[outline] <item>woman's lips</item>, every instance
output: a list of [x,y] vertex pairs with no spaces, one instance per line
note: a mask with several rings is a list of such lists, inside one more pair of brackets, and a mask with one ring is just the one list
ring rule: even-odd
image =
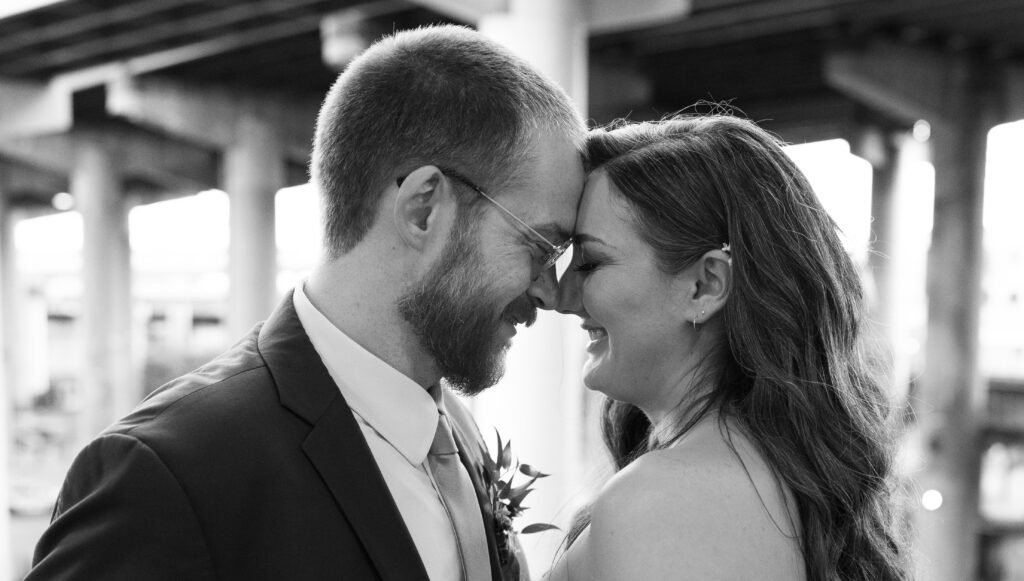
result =
[[583,325],[583,329],[587,331],[590,339],[590,342],[587,347],[587,352],[593,352],[600,346],[607,337],[607,331],[600,327],[587,325]]

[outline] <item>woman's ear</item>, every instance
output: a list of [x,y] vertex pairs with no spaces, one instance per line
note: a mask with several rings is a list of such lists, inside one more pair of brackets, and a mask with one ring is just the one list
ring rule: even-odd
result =
[[725,251],[716,249],[707,252],[694,264],[690,266],[689,287],[690,319],[697,325],[704,323],[724,307],[731,291],[733,282],[731,260],[729,253]]
[[399,238],[412,248],[423,250],[434,240],[446,240],[448,235],[447,228],[454,217],[455,203],[454,196],[441,171],[435,166],[428,165],[417,168],[400,181],[393,208],[393,219]]

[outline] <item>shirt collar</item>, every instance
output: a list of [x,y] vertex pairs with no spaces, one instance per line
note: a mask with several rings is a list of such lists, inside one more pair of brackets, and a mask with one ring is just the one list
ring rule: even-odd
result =
[[447,411],[445,405],[445,390],[440,384],[436,384],[427,389],[429,395],[432,399],[440,413],[447,415]]
[[300,284],[294,289],[293,300],[297,315],[311,342],[351,409],[407,459],[411,464],[418,465],[425,460],[437,427],[439,408],[430,392],[365,349],[327,319],[309,300]]

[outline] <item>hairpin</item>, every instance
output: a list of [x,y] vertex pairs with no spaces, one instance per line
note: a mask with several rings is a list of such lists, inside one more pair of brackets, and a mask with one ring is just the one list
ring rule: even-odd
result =
[[723,243],[721,250],[726,253],[731,253],[731,245],[727,242],[728,243]]

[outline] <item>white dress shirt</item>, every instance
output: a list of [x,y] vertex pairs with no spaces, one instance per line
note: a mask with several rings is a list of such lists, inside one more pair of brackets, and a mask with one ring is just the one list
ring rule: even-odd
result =
[[293,300],[297,315],[310,340],[352,411],[417,548],[431,581],[461,581],[461,565],[456,537],[429,470],[426,459],[439,419],[438,407],[427,390],[362,347],[331,323],[310,301],[299,284],[294,291]]

